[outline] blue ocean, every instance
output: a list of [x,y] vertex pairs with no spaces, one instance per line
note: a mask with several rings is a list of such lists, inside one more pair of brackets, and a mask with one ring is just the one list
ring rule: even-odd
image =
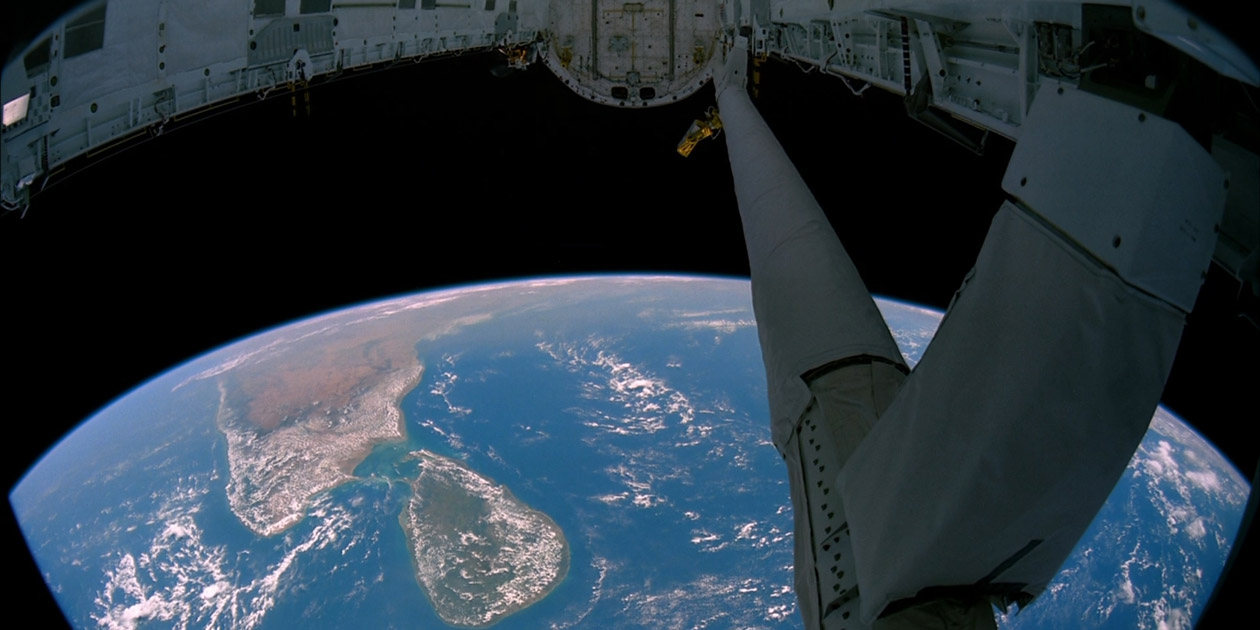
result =
[[[215,422],[221,395],[215,378],[191,378],[230,369],[231,348],[191,362],[125,395],[57,446],[10,496],[34,554],[71,623],[84,628],[446,628],[426,599],[399,515],[407,508],[419,464],[410,454],[423,449],[461,461],[559,524],[571,552],[567,576],[548,597],[502,620],[495,628],[796,628],[800,626],[792,584],[792,514],[780,458],[769,441],[764,374],[745,281],[593,279],[547,285],[510,285],[468,293],[500,308],[488,311],[461,306],[459,291],[431,302],[461,317],[410,338],[426,371],[418,386],[401,398],[406,438],[377,445],[353,470],[355,478],[309,498],[302,520],[281,533],[262,538],[246,527],[228,505],[228,444]],[[1232,540],[1249,487],[1214,449],[1173,417],[1158,420],[1107,507],[1055,584],[1027,612],[999,619],[1004,628],[1186,626],[1201,607]],[[927,345],[940,315],[910,306],[883,304],[899,345],[913,363]],[[376,321],[370,315],[371,305],[345,311],[347,320]],[[251,348],[264,348],[279,329],[253,339]]]

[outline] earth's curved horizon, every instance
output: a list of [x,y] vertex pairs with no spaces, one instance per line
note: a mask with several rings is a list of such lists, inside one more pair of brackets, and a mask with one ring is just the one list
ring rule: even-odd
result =
[[[120,396],[52,447],[9,495],[29,546],[68,619],[79,628],[279,628],[292,626],[639,627],[687,628],[716,622],[756,628],[799,628],[791,571],[791,508],[781,464],[769,440],[763,375],[747,279],[700,276],[597,275],[523,279],[442,289],[350,306],[272,328],[197,357]],[[1161,407],[1127,472],[1054,583],[1026,611],[998,614],[1001,628],[1105,627],[1190,628],[1222,569],[1250,488],[1217,450]],[[929,343],[942,314],[915,304],[876,300],[911,366]]]

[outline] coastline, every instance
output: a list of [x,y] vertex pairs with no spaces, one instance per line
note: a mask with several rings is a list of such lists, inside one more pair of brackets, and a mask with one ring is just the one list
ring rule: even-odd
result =
[[[412,497],[399,515],[399,524],[403,527],[416,583],[437,616],[447,625],[458,628],[479,629],[488,628],[548,597],[568,576],[571,566],[571,548],[562,528],[547,514],[524,503],[504,485],[474,470],[464,462],[425,450],[410,454],[415,458],[437,464],[440,470],[429,475],[441,475],[455,469],[461,476],[474,478],[477,487],[458,483],[467,479],[438,478],[433,483],[450,485],[465,493],[470,499],[490,505],[489,516],[485,523],[492,531],[466,531],[451,523],[437,523],[438,531],[432,531],[434,521],[415,507],[427,500],[425,489],[418,486],[427,482],[424,471],[414,480]],[[448,567],[470,557],[484,563],[474,547],[488,538],[506,539],[519,532],[493,529],[507,523],[518,525],[522,521],[530,522],[533,546],[529,552],[546,554],[550,546],[555,545],[559,556],[553,568],[516,561],[521,559],[496,557],[497,563],[489,574],[498,573],[503,565],[545,571],[548,575],[544,587],[517,600],[504,602],[521,593],[514,593],[512,580],[498,584],[491,590],[475,593],[460,591],[447,580],[448,576],[467,577],[463,569],[456,572]],[[499,598],[476,602],[479,607],[464,609],[449,605],[435,592],[444,588],[465,603],[474,601],[480,596]],[[514,539],[510,545],[500,544],[503,540],[492,540],[491,548],[519,548],[521,541]],[[439,545],[458,537],[463,546]],[[496,514],[508,510],[513,518],[495,519]],[[539,583],[514,573],[514,579],[524,579],[531,585]],[[423,560],[433,560],[435,555],[441,560],[427,567]],[[434,566],[447,569],[440,576],[433,573]],[[450,490],[445,487],[428,492]]]
[[[240,419],[238,411],[229,404],[227,386],[220,380],[220,403],[215,422],[228,445],[228,484],[226,489],[231,510],[243,524],[259,536],[268,537],[279,534],[303,521],[313,496],[358,479],[352,472],[378,445],[407,440],[406,421],[401,402],[423,379],[425,365],[417,359],[414,363],[386,376],[353,399],[339,427],[326,419],[331,410],[318,414],[314,405],[292,422],[262,433],[252,425],[245,427],[234,426]],[[255,488],[253,492],[246,494],[233,490],[239,485]],[[393,422],[381,423],[391,415]]]
[[342,484],[358,478],[353,472],[372,452],[378,446],[392,442],[405,442],[408,438],[408,433],[406,427],[406,416],[402,406],[403,399],[418,387],[426,372],[426,365],[421,361],[417,360],[416,364],[405,369],[414,369],[415,373],[402,382],[398,392],[393,396],[390,407],[397,416],[396,426],[397,432],[397,438],[384,438],[370,442],[354,452],[352,457],[348,457],[338,465],[338,469],[349,477]]

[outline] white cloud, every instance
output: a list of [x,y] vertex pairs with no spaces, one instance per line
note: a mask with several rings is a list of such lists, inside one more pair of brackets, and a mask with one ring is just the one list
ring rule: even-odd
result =
[[1185,477],[1205,491],[1214,493],[1220,491],[1222,487],[1220,480],[1216,474],[1210,470],[1203,470],[1201,471],[1189,471],[1185,473]]
[[316,506],[312,514],[320,522],[257,577],[247,580],[229,557],[225,546],[206,544],[197,517],[208,488],[202,481],[194,486],[179,488],[164,499],[149,526],[156,526],[155,533],[144,551],[117,550],[112,553],[113,565],[104,570],[104,585],[94,598],[95,610],[91,615],[99,627],[109,630],[133,630],[159,622],[162,626],[182,630],[206,628],[235,628],[246,630],[258,627],[275,604],[278,595],[301,557],[311,552],[337,544],[345,551],[357,545],[363,535],[353,525],[350,515],[339,507],[329,507],[327,500]]

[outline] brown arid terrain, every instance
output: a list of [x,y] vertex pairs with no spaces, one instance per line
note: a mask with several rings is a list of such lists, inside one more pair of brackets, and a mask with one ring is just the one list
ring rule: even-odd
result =
[[258,428],[267,431],[275,429],[287,420],[307,416],[316,408],[323,408],[329,415],[344,410],[358,393],[366,391],[395,371],[416,364],[414,340],[399,335],[366,337],[349,334],[320,337],[319,343],[298,343],[274,359],[243,368],[234,375],[235,393],[245,403],[245,419]]

